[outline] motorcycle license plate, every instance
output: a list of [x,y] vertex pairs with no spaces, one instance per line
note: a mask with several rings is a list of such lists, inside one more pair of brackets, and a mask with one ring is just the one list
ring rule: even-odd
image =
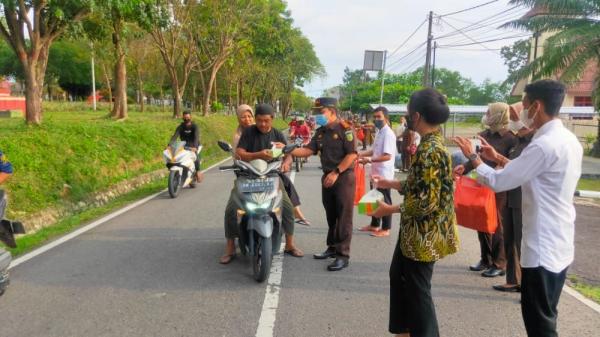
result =
[[265,179],[263,180],[252,180],[243,182],[239,186],[240,192],[245,193],[252,193],[269,191],[274,188],[274,179]]

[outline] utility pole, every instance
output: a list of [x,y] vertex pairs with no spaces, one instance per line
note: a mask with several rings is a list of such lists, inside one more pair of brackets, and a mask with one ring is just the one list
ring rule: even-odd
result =
[[385,69],[386,65],[387,51],[384,51],[383,60],[383,66],[381,74],[382,78],[381,79],[380,101],[380,105],[384,104],[383,103],[384,86],[385,78]]
[[93,107],[93,111],[96,111],[97,107],[97,101],[96,103],[97,98],[96,94],[95,75],[95,63],[94,46],[92,41],[91,46],[91,63],[92,83],[92,95]]
[[436,59],[437,41],[434,41],[433,54],[433,58],[431,76],[431,87],[435,88],[435,73]]
[[427,45],[427,49],[425,66],[423,80],[423,86],[427,87],[431,86],[430,83],[430,76],[431,58],[431,54],[432,48],[431,43],[433,38],[432,34],[433,12],[434,11],[430,11],[429,16],[428,28]]

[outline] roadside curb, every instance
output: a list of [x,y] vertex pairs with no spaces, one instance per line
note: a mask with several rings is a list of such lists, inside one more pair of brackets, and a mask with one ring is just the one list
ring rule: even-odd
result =
[[600,192],[598,191],[580,190],[575,191],[575,197],[593,198],[600,199]]

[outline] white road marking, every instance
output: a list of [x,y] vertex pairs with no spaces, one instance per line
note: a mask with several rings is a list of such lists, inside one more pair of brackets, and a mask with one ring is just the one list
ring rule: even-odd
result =
[[576,290],[567,285],[566,284],[563,288],[564,291],[573,297],[586,305],[596,312],[600,314],[600,305],[597,303],[587,298]]
[[[271,267],[266,289],[265,296],[259,321],[256,334],[256,337],[272,337],[274,332],[276,317],[276,313],[278,307],[282,276],[284,255],[283,251],[286,244],[282,241],[278,254],[274,256]],[[292,170],[290,176],[291,181],[294,182],[296,174],[296,170]]]
[[[105,216],[58,239],[32,251],[12,261],[8,269],[11,269],[23,263],[60,245],[80,235],[105,223],[125,213],[130,210],[135,208],[145,203],[166,191],[165,189],[116,211]],[[202,171],[205,172],[214,168],[231,159],[230,156]]]

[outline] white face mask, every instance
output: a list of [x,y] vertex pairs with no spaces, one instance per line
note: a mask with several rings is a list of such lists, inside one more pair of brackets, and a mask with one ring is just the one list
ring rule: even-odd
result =
[[510,130],[515,133],[516,133],[524,127],[525,127],[525,125],[521,120],[517,121],[509,120],[509,125],[508,123],[509,130]]
[[523,123],[527,128],[531,128],[534,122],[535,116],[537,115],[537,111],[530,119],[529,115],[529,111],[528,109],[524,109],[521,114],[521,120]]

